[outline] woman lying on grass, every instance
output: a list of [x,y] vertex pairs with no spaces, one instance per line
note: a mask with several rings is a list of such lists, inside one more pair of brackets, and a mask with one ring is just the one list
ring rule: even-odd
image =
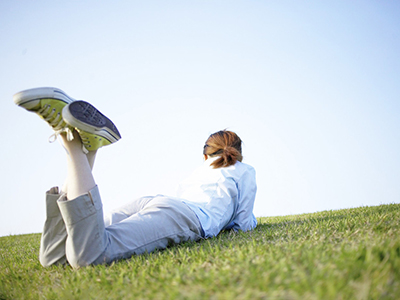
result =
[[118,141],[121,137],[115,125],[88,102],[73,100],[61,90],[54,88],[37,88],[20,92],[14,95],[14,102],[21,107],[36,113],[51,125],[55,131],[55,138],[59,134],[67,154],[67,180],[60,191],[56,186],[46,192],[46,219],[41,240],[40,261],[43,266],[68,263],[75,268],[90,265],[102,264],[167,247],[170,243],[178,243],[190,240],[194,241],[218,235],[221,230],[230,229],[246,231],[255,228],[257,222],[252,212],[256,193],[255,170],[250,166],[242,163],[241,140],[235,133],[225,130],[214,133],[207,139],[203,152],[205,163],[180,185],[177,197],[159,195],[152,197],[142,197],[110,213],[103,218],[102,202],[92,172],[96,154],[99,148]]

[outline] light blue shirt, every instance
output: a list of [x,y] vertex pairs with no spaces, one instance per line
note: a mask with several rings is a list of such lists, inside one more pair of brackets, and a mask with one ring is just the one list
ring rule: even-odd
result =
[[257,187],[256,188],[255,172],[254,168],[238,161],[236,164],[228,167],[214,169],[210,164],[218,157],[213,157],[206,160],[202,166],[195,170],[193,174],[179,185],[177,196],[194,211],[198,218],[203,229],[205,238],[216,236],[221,230],[228,229],[247,231],[256,227],[257,221],[253,213],[253,209]]

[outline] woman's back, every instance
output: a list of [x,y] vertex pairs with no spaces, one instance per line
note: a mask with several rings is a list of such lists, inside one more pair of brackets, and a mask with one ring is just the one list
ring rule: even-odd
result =
[[245,231],[256,227],[256,221],[252,213],[256,191],[255,172],[252,167],[239,161],[234,164],[227,167],[217,168],[213,168],[212,165],[220,157],[209,157],[200,168],[194,171],[192,175],[181,183],[178,189],[177,196],[183,200],[197,215],[202,225],[206,237],[215,236],[223,229],[232,228]]

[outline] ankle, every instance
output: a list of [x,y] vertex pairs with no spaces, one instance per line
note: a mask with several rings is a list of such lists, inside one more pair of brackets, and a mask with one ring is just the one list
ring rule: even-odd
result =
[[62,140],[64,147],[65,148],[69,151],[75,149],[75,148],[80,150],[81,152],[82,150],[82,143],[80,138],[74,129],[73,134],[73,139],[70,139],[67,135],[66,133],[61,133],[60,136]]

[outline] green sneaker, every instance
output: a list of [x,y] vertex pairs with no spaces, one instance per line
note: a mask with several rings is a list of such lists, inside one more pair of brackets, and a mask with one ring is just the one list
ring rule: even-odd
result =
[[56,139],[58,133],[67,132],[68,136],[71,136],[71,128],[63,121],[62,111],[65,106],[75,101],[75,99],[69,97],[66,93],[59,89],[51,87],[44,87],[40,88],[36,88],[20,91],[13,96],[13,100],[15,104],[37,114],[49,124],[53,128],[56,133],[53,135]]
[[75,101],[64,107],[62,114],[65,122],[79,133],[84,147],[88,151],[95,151],[101,147],[109,145],[118,141],[121,137],[120,133],[112,121],[105,116],[93,106],[89,103],[84,101]]

